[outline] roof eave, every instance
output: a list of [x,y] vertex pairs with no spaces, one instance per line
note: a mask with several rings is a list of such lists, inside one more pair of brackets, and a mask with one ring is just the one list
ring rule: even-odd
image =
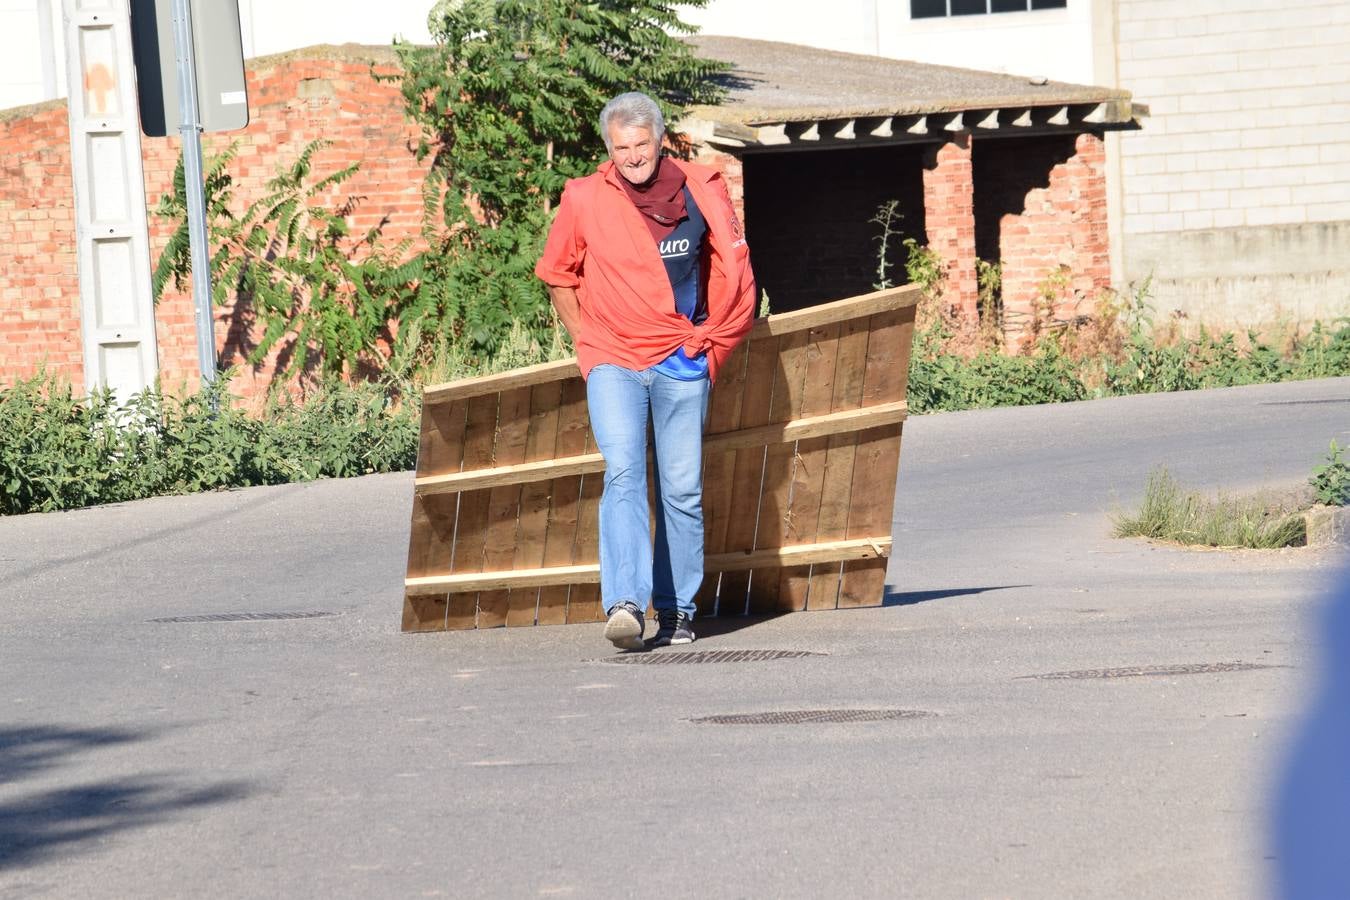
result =
[[745,151],[758,150],[817,149],[827,146],[850,146],[930,142],[960,131],[992,136],[1011,137],[1050,133],[1139,129],[1141,118],[1148,116],[1148,106],[1134,104],[1127,95],[1108,97],[1096,102],[1037,104],[993,104],[956,109],[937,107],[885,111],[869,110],[754,110],[746,108],[694,107],[675,127],[696,142]]

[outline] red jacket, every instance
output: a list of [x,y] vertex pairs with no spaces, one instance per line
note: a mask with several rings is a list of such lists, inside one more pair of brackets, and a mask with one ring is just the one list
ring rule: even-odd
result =
[[551,286],[576,288],[581,310],[581,333],[573,336],[583,377],[597,364],[611,363],[634,370],[648,368],[664,360],[682,344],[688,356],[707,352],[710,379],[752,326],[756,292],[747,243],[720,173],[711,168],[666,158],[663,164],[675,164],[685,173],[688,190],[709,224],[710,261],[703,272],[708,318],[696,327],[675,309],[674,296],[658,248],[641,215],[618,181],[622,177],[611,162],[604,162],[594,174],[567,182],[543,255],[534,269],[537,276]]

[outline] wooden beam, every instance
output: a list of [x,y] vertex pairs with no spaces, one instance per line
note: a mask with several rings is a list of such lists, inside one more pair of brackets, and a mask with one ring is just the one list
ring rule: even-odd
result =
[[484,395],[566,378],[579,376],[580,372],[574,358],[517,369],[504,373],[474,377],[426,387],[423,394],[424,403],[439,403]]
[[[907,415],[907,402],[898,401],[890,403],[810,417],[792,421],[708,435],[704,440],[705,449],[718,452],[805,440],[842,433],[861,431],[904,421]],[[600,453],[590,453],[549,460],[417,478],[415,482],[415,492],[422,496],[493,488],[602,472],[606,466]]]
[[906,285],[855,297],[810,307],[797,311],[772,315],[756,322],[750,334],[751,339],[767,336],[778,336],[797,331],[807,330],[831,323],[866,317],[879,313],[918,305],[923,289],[916,285]]
[[[405,593],[412,596],[504,590],[566,584],[593,584],[599,581],[599,564],[585,564],[490,572],[432,576],[405,579]],[[889,557],[893,540],[886,536],[791,546],[755,551],[720,554],[705,557],[705,572],[743,571],[775,565],[794,566]]]
[[905,420],[907,413],[907,404],[904,400],[891,403],[805,418],[790,422],[767,425],[705,436],[704,448],[721,452],[733,449],[787,443],[894,424]]

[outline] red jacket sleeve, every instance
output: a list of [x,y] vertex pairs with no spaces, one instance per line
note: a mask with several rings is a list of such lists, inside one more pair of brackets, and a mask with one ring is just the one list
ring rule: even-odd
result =
[[576,288],[580,285],[580,273],[585,255],[585,244],[578,230],[577,204],[573,195],[572,182],[567,182],[542,255],[534,269],[536,276],[550,286]]

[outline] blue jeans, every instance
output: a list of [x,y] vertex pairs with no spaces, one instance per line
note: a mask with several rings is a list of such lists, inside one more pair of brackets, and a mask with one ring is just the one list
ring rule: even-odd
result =
[[[679,610],[694,618],[694,598],[703,578],[702,433],[709,397],[709,380],[680,381],[650,369],[635,371],[605,363],[591,369],[587,381],[588,406],[593,436],[606,465],[599,515],[601,598],[606,611],[627,600],[645,611],[650,603],[658,610]],[[651,539],[647,478],[648,420],[654,432],[658,497],[654,548]]]

